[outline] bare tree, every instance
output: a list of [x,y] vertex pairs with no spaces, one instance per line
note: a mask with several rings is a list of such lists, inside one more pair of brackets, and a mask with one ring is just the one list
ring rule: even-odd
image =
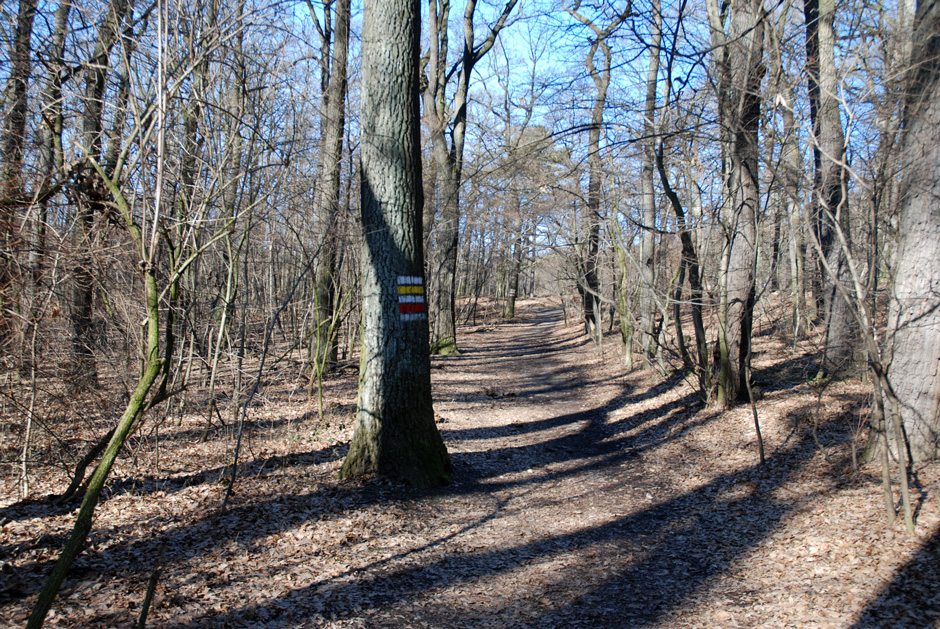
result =
[[7,355],[11,349],[15,332],[15,288],[17,236],[16,208],[26,204],[22,179],[23,159],[27,120],[28,92],[32,61],[31,39],[37,6],[37,0],[20,0],[12,40],[10,44],[9,73],[4,93],[4,121],[0,136],[0,357]]
[[[570,15],[590,29],[593,34],[584,64],[594,84],[595,90],[588,133],[588,187],[585,211],[585,239],[579,261],[579,273],[578,288],[582,298],[582,313],[586,334],[599,343],[602,336],[600,317],[601,311],[600,288],[598,278],[598,254],[601,218],[601,181],[603,176],[602,159],[600,152],[600,137],[604,122],[604,115],[611,78],[612,52],[609,40],[631,14],[632,2],[627,2],[623,9],[614,13],[603,27],[582,11],[580,0],[565,8]],[[597,53],[601,53],[601,67],[597,66],[595,60]]]
[[[440,200],[440,215],[436,222],[437,241],[431,271],[436,283],[431,305],[433,328],[431,335],[431,350],[437,354],[457,353],[455,296],[460,214],[459,199],[463,173],[464,148],[468,115],[470,79],[475,66],[491,49],[519,0],[509,0],[481,43],[476,42],[475,27],[476,0],[467,0],[463,17],[463,45],[456,64],[448,69],[450,0],[429,0],[430,49],[427,57],[426,72],[427,83],[423,90],[425,115],[428,121],[432,147],[433,173],[441,188],[435,198]],[[452,103],[447,97],[447,86],[455,73],[457,80]],[[434,212],[436,208],[428,207],[425,212]],[[429,226],[433,221],[424,219]]]
[[817,239],[820,252],[835,275],[831,277],[819,270],[828,285],[818,297],[819,310],[823,313],[826,336],[823,362],[819,374],[844,375],[853,371],[857,333],[852,330],[855,324],[850,305],[842,296],[835,284],[850,286],[851,278],[844,250],[836,241],[833,223],[839,223],[844,234],[849,235],[848,174],[845,166],[846,152],[839,105],[837,73],[835,63],[835,37],[833,27],[835,12],[835,0],[804,0],[806,34],[806,66],[808,79],[814,162],[812,234]]
[[[718,344],[716,353],[718,364],[716,404],[730,405],[747,396],[747,364],[751,339],[753,311],[756,290],[755,271],[758,232],[756,226],[760,198],[759,183],[759,135],[761,106],[760,86],[763,76],[764,17],[762,4],[756,0],[731,3],[720,6],[713,0],[707,3],[709,23],[717,58],[716,64],[719,116],[724,142],[727,190],[730,213],[725,222],[727,240],[720,291]],[[730,21],[730,32],[725,33],[725,21]]]
[[434,421],[431,394],[427,310],[424,298],[420,137],[418,106],[418,61],[420,4],[415,0],[378,0],[367,5],[363,26],[361,135],[361,207],[364,243],[362,261],[363,323],[359,400],[353,438],[341,471],[342,478],[378,473],[400,478],[416,486],[434,486],[449,483],[450,460]]
[[[321,106],[318,177],[314,193],[314,212],[320,243],[317,253],[315,300],[316,316],[315,327],[315,369],[319,373],[327,363],[336,361],[337,345],[333,331],[336,312],[336,283],[337,241],[334,230],[337,218],[341,182],[340,177],[343,154],[343,140],[345,125],[345,105],[347,85],[347,67],[350,27],[350,0],[337,0],[334,10],[333,0],[324,3],[322,27],[317,19],[313,6],[308,0],[308,6],[321,38],[321,71],[320,84],[323,101]],[[311,384],[317,380],[312,377]]]
[[656,352],[656,339],[653,332],[656,303],[654,292],[656,288],[655,248],[656,240],[656,198],[654,184],[654,173],[656,169],[656,106],[661,50],[663,19],[659,0],[652,0],[652,30],[649,46],[645,101],[643,123],[643,137],[644,159],[641,174],[641,184],[642,230],[640,259],[641,280],[639,292],[640,345],[642,349],[642,366],[648,369]]
[[[110,66],[111,51],[118,42],[126,20],[133,9],[133,0],[112,0],[106,8],[92,55],[87,63],[84,76],[81,146],[83,161],[74,176],[76,184],[67,191],[76,208],[73,242],[77,254],[72,273],[73,282],[70,318],[72,326],[72,351],[74,363],[70,385],[80,388],[97,385],[97,372],[92,346],[94,297],[95,293],[94,258],[95,221],[105,214],[108,195],[93,167],[97,163],[108,165],[105,157],[104,102]],[[121,133],[110,135],[115,144],[120,141]],[[116,109],[124,108],[117,102]]]

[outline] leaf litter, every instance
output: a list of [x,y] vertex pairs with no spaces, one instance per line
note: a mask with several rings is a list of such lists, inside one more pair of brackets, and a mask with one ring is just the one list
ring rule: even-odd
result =
[[[206,417],[193,414],[161,425],[159,439],[140,439],[119,463],[91,534],[48,619],[49,627],[111,627],[135,624],[151,572],[161,569],[149,627],[937,627],[940,616],[940,464],[919,465],[913,470],[917,531],[908,537],[899,522],[886,527],[879,469],[870,464],[853,469],[851,451],[864,445],[859,419],[869,394],[865,382],[849,381],[820,388],[776,367],[811,360],[771,334],[756,337],[755,374],[772,379],[758,408],[769,461],[760,467],[749,407],[720,413],[703,406],[683,375],[623,370],[616,342],[599,350],[561,322],[560,312],[545,301],[528,301],[515,320],[463,331],[461,356],[432,358],[436,417],[454,463],[453,486],[420,492],[380,479],[341,483],[335,478],[351,434],[356,373],[340,369],[326,381],[327,410],[321,422],[314,403],[303,399],[304,383],[285,376],[266,383],[264,403],[250,410],[247,452],[227,512],[219,513],[234,445],[229,434],[198,442]],[[58,508],[48,499],[16,502],[14,478],[4,478],[0,517],[0,626],[21,626],[72,525],[76,504]],[[50,469],[39,489],[49,494],[63,490],[67,479]]]

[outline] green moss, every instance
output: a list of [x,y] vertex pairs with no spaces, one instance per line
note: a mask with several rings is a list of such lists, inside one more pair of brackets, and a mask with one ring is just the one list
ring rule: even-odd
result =
[[448,356],[451,355],[461,355],[456,342],[456,339],[452,338],[448,338],[446,339],[441,339],[431,345],[431,354],[436,355]]

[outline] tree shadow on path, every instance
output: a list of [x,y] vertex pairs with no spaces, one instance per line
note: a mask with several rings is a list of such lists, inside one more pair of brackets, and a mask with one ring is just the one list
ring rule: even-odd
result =
[[[752,465],[682,491],[656,492],[657,484],[677,483],[678,479],[652,478],[641,466],[642,455],[658,457],[660,448],[720,416],[701,409],[696,395],[672,391],[682,383],[679,376],[639,391],[626,383],[612,399],[588,409],[562,405],[550,416],[499,426],[444,431],[450,444],[525,435],[530,441],[453,454],[458,482],[452,487],[428,493],[368,485],[319,485],[304,493],[244,499],[223,516],[226,531],[238,525],[240,554],[251,558],[258,542],[303,525],[376,505],[408,502],[434,512],[438,503],[461,497],[487,506],[447,531],[431,532],[416,547],[376,552],[340,574],[317,575],[313,583],[266,595],[262,589],[238,591],[239,604],[185,619],[170,610],[155,615],[152,623],[180,628],[234,626],[307,626],[314,612],[331,619],[355,609],[355,618],[370,627],[410,626],[418,610],[430,626],[452,626],[458,608],[460,626],[565,627],[619,627],[668,626],[734,566],[746,560],[800,506],[777,498],[777,490],[797,476],[817,450],[810,434],[796,435],[771,455],[765,465]],[[591,488],[649,484],[648,502],[624,504],[623,513],[603,513],[600,522],[573,529],[549,529],[527,538],[506,537],[478,547],[464,544],[464,536],[504,517],[508,500],[564,480]],[[217,534],[220,517],[209,516],[167,528],[154,537],[129,538],[108,549],[111,557],[164,557],[165,574],[178,582],[206,578],[192,574],[189,562],[216,555],[229,540]],[[876,626],[906,605],[924,605],[924,594],[905,596],[914,581],[938,564],[936,536],[873,605],[857,628]],[[520,383],[538,387],[546,373],[560,392],[603,378],[561,369],[567,348],[539,352],[540,376]],[[520,358],[525,344],[539,342],[539,331],[519,327],[524,340],[512,340]],[[512,598],[484,597],[477,592],[497,579]],[[92,549],[76,566],[91,571],[107,560]],[[536,567],[544,582],[519,581],[518,572]],[[753,602],[745,590],[726,605],[745,609]],[[631,412],[632,406],[669,393],[657,406]],[[466,361],[470,370],[486,367],[486,352]],[[146,567],[135,566],[132,580],[146,582]],[[210,584],[204,587],[239,589],[238,581]],[[267,575],[278,569],[277,563],[266,565]]]
[[[691,601],[691,595],[722,573],[770,534],[795,505],[771,499],[771,493],[795,474],[815,450],[809,436],[771,458],[764,467],[754,466],[718,477],[709,484],[627,516],[573,533],[546,535],[527,543],[468,552],[450,552],[422,558],[423,548],[412,552],[409,565],[392,565],[386,558],[266,601],[256,601],[240,608],[173,626],[179,627],[222,626],[259,618],[294,621],[293,609],[310,608],[310,598],[321,598],[314,606],[328,613],[331,607],[381,610],[390,615],[432,595],[501,575],[509,576],[518,568],[574,553],[593,562],[594,575],[586,575],[584,561],[573,563],[568,572],[558,573],[550,590],[518,591],[515,602],[497,607],[485,604],[460,616],[464,627],[493,621],[496,614],[505,619],[504,626],[560,627],[587,626],[647,627]],[[421,604],[424,616],[435,627],[434,617],[452,618],[453,601],[448,603],[445,595]],[[538,602],[545,598],[566,603],[555,609]],[[369,626],[392,626],[376,623]]]
[[892,581],[866,609],[859,621],[854,624],[851,629],[875,629],[885,627],[904,629],[921,629],[940,626],[940,529],[922,547],[917,554],[896,573]]

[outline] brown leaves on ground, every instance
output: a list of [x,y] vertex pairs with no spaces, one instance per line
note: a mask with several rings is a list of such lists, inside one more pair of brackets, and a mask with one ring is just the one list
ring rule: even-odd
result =
[[[623,373],[613,342],[600,354],[547,303],[529,302],[519,318],[463,338],[462,356],[434,359],[435,408],[455,467],[454,486],[435,492],[416,492],[379,480],[340,484],[335,477],[348,441],[354,402],[355,373],[337,373],[328,384],[327,412],[321,423],[314,404],[300,401],[304,382],[268,387],[263,404],[251,410],[248,447],[227,513],[218,511],[228,478],[233,442],[223,436],[199,444],[204,417],[185,417],[179,427],[168,421],[129,448],[97,513],[95,527],[49,618],[48,627],[128,626],[136,621],[151,571],[162,571],[148,625],[154,627],[860,627],[930,627],[940,619],[940,512],[937,464],[915,469],[916,535],[885,525],[878,468],[852,469],[851,447],[863,445],[858,418],[866,407],[867,389],[860,381],[832,385],[821,391],[805,381],[810,360],[770,335],[757,338],[756,375],[766,395],[758,405],[769,461],[760,467],[749,408],[720,413],[702,407],[691,385],[680,374]],[[15,503],[13,482],[7,480],[0,515],[0,626],[21,626],[73,521],[75,504],[60,509],[47,500]],[[65,480],[55,477],[40,490],[61,491]]]

